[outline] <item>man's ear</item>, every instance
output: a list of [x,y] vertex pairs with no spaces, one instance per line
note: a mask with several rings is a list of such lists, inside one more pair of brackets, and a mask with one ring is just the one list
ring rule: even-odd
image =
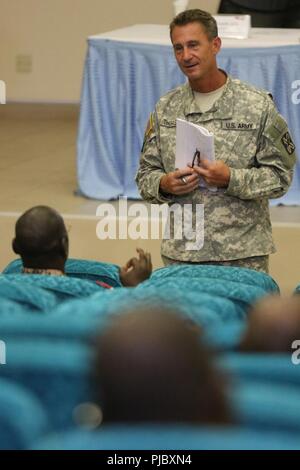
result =
[[68,258],[69,250],[69,240],[67,235],[64,235],[61,239],[61,245],[63,254],[66,259]]
[[12,242],[12,248],[14,252],[14,253],[19,254],[20,254],[20,252],[16,238],[14,238]]
[[220,50],[222,43],[221,38],[219,37],[217,37],[213,39],[213,50],[214,54],[218,54],[218,53]]

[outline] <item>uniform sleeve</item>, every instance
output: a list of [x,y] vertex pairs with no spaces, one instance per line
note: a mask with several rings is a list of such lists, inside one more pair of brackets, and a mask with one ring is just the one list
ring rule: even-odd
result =
[[152,113],[150,116],[147,127],[145,132],[144,141],[141,153],[139,168],[136,177],[136,181],[140,193],[143,199],[151,203],[170,203],[173,199],[172,195],[166,194],[161,192],[159,187],[162,176],[166,174],[163,165],[159,147],[159,136],[156,113]]
[[295,146],[289,133],[287,125],[285,121],[275,108],[274,104],[270,101],[268,104],[268,110],[260,133],[258,145],[258,151],[256,155],[256,164],[253,168],[247,169],[240,169],[230,168],[231,172],[230,181],[225,194],[237,197],[244,200],[262,198],[276,198],[280,197],[286,193],[292,181],[293,173],[293,169],[296,162],[296,158]]

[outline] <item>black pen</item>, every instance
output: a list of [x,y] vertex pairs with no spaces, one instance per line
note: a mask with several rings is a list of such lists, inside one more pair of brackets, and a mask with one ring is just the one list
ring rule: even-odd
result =
[[192,164],[192,169],[195,165],[195,161],[197,161],[197,166],[200,166],[200,156],[201,154],[199,150],[197,148],[194,154]]

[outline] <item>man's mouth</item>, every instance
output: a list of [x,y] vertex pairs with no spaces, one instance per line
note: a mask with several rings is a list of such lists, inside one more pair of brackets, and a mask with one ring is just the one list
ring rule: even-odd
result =
[[188,69],[192,69],[198,65],[197,62],[196,64],[186,65],[185,68]]

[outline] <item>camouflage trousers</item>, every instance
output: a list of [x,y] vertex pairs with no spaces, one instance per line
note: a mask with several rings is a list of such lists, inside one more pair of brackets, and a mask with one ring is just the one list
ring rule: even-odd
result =
[[182,264],[180,263],[186,264],[213,265],[230,266],[248,268],[267,273],[269,273],[269,255],[262,256],[248,257],[248,258],[233,260],[224,261],[220,261],[194,262],[189,262],[172,259],[161,255],[163,262],[165,266],[172,264]]

